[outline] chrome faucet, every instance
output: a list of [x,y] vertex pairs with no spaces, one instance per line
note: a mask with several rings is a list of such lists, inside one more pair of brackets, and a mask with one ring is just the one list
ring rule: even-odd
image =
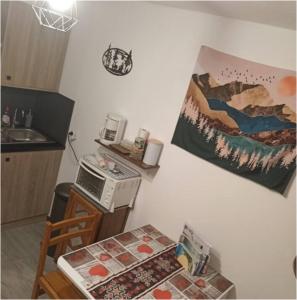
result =
[[14,112],[14,114],[12,122],[12,128],[15,128],[17,124],[17,120],[16,122],[18,109],[17,107]]
[[19,110],[19,108],[16,108],[14,114],[12,122],[12,128],[16,128],[16,127],[21,125],[22,124],[24,119],[25,113],[23,109]]

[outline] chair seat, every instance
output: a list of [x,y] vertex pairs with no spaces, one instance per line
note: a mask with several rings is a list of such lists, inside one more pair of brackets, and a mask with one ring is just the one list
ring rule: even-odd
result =
[[[47,286],[49,285],[55,292],[58,295],[59,299],[83,299],[87,298],[68,280],[60,271],[52,271],[54,272],[49,272],[41,277],[40,277],[39,281],[42,288],[47,292],[48,292]],[[53,296],[52,294],[53,298],[55,298],[54,294]]]

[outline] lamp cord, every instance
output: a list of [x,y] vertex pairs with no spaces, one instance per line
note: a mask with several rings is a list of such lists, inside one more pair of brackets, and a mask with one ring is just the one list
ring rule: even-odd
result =
[[67,138],[68,136],[68,142],[70,146],[75,158],[78,164],[79,161],[77,157],[76,153],[74,149],[71,141],[70,140],[70,135],[72,134],[68,133]]

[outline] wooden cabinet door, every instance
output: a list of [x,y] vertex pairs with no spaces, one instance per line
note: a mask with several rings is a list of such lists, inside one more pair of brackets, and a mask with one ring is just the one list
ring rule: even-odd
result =
[[2,47],[4,39],[4,35],[6,27],[8,11],[9,2],[7,1],[1,1],[1,47]]
[[28,172],[30,169],[31,160],[29,155],[25,153],[2,153],[1,156],[1,223],[4,223],[21,218],[20,211],[24,210],[24,215],[26,215],[28,207],[26,201],[28,193],[28,189],[27,188],[30,184],[30,178]]
[[61,159],[62,150],[56,151],[42,151],[30,152],[8,153],[1,153],[1,223],[5,223],[48,213],[53,195]]
[[69,32],[66,33],[48,28],[40,25],[38,20],[30,4],[20,1],[11,1],[8,6],[6,20],[2,51],[2,71],[1,73],[2,85],[43,90],[54,91],[58,91],[69,36]]
[[128,206],[124,206],[115,208],[114,212],[112,213],[107,210],[94,201],[88,196],[75,187],[71,189],[69,200],[66,215],[65,213],[65,218],[73,217],[77,215],[73,211],[80,213],[86,210],[82,209],[78,205],[76,210],[72,208],[71,209],[68,207],[73,206],[72,202],[77,203],[88,203],[98,211],[99,211],[101,215],[100,222],[98,229],[94,237],[94,242],[103,240],[115,235],[119,234],[123,232],[129,215],[130,209]]
[[98,241],[103,240],[107,238],[121,233],[124,231],[127,220],[129,215],[130,209],[128,206],[124,206],[116,208],[115,209],[113,213],[108,213],[104,214],[104,218],[102,218],[102,223],[101,221],[100,227],[97,234],[96,241]]
[[30,169],[29,173],[31,178],[29,187],[28,188],[27,202],[31,203],[28,212],[31,216],[35,216],[48,213],[53,197],[62,154],[61,149],[56,151],[43,151],[31,152],[31,160]]

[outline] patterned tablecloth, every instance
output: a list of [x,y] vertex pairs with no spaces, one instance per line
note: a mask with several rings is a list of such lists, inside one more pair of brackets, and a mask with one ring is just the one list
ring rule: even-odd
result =
[[183,298],[194,299],[221,298],[232,288],[233,284],[228,280],[210,268],[207,274],[201,277],[192,276],[187,273],[175,258],[175,253],[176,243],[149,224],[142,227],[113,237],[78,250],[61,256],[58,261],[58,266],[81,291],[87,298],[96,299],[130,299],[134,298],[151,299],[179,299]]

